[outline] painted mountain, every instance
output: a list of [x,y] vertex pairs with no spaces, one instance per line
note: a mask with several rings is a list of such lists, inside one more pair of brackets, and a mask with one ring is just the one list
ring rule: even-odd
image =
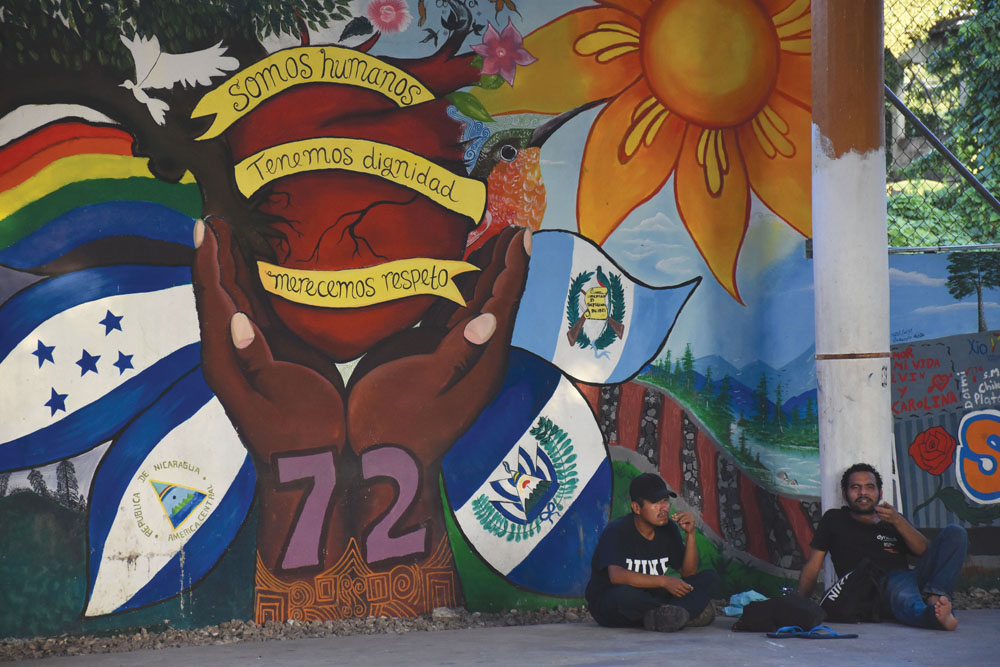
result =
[[794,359],[777,369],[762,361],[754,361],[738,369],[725,359],[717,355],[711,355],[695,359],[694,367],[699,374],[704,375],[710,365],[713,379],[719,380],[726,374],[747,387],[756,387],[762,373],[766,375],[768,387],[773,389],[780,379],[783,389],[783,395],[791,397],[807,393],[816,389],[815,346],[810,346]]
[[[796,410],[803,411],[811,398],[815,410],[816,393],[815,347],[811,346],[779,369],[759,360],[754,361],[738,368],[720,355],[709,355],[695,359],[694,364],[695,377],[693,386],[699,391],[704,385],[710,367],[713,387],[717,390],[724,376],[730,376],[731,405],[734,414],[750,415],[753,411],[753,392],[764,375],[767,379],[769,409],[773,411],[775,390],[780,380],[782,391],[782,409],[787,415]],[[649,364],[643,371],[644,376],[655,374],[658,368]]]

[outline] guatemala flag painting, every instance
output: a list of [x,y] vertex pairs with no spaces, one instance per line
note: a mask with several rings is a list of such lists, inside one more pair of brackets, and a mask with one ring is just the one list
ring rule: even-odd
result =
[[146,605],[174,596],[201,579],[221,557],[240,528],[252,501],[256,480],[252,461],[198,368],[189,374],[124,430],[96,471],[89,524],[89,588],[85,616],[102,615]]
[[466,539],[486,563],[513,583],[538,592],[565,596],[582,595],[590,573],[589,560],[610,513],[611,467],[599,428],[579,390],[552,365],[527,353],[513,349],[505,382],[496,399],[449,451],[441,463],[446,493],[455,520]]
[[638,282],[618,267],[610,257],[590,241],[576,234],[562,231],[546,231],[535,234],[526,285],[517,316],[512,344],[529,351],[551,362],[573,379],[591,384],[612,384],[626,381],[638,373],[661,349],[678,315],[701,279],[697,278],[676,286],[650,287]]
[[37,283],[13,297],[0,310],[0,377],[22,379],[17,391],[7,392],[0,408],[0,471],[39,465],[76,455],[114,436],[132,418],[155,401],[172,384],[200,363],[199,331],[189,267],[116,266],[77,271]]

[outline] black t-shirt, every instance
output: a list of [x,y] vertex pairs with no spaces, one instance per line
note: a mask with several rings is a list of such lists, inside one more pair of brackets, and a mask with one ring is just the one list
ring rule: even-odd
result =
[[611,521],[600,537],[592,559],[592,574],[586,590],[586,598],[591,605],[611,586],[607,567],[614,565],[639,573],[654,575],[664,575],[668,567],[680,571],[686,549],[677,524],[672,521],[665,526],[655,527],[653,540],[646,540],[636,529],[632,513]]
[[829,552],[838,577],[855,568],[865,556],[875,565],[887,572],[893,569],[908,569],[907,556],[910,552],[901,534],[888,522],[879,522],[872,524],[863,523],[853,519],[847,507],[827,511],[823,516],[810,544],[812,548]]

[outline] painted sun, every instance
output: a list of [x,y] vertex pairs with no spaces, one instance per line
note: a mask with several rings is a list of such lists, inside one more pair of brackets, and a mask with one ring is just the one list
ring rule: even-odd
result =
[[491,113],[558,113],[595,100],[608,100],[592,125],[584,150],[577,201],[578,230],[602,244],[631,211],[663,189],[671,176],[679,215],[716,280],[737,300],[736,264],[749,224],[752,193],[786,223],[805,236],[810,236],[811,20],[809,0],[598,0],[598,6],[569,12],[529,34],[523,44],[539,61],[521,71],[513,88],[476,92]]

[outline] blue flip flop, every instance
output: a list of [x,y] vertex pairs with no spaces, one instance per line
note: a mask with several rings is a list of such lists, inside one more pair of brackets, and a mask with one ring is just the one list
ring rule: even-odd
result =
[[842,634],[838,633],[828,626],[824,625],[818,625],[805,632],[800,626],[784,626],[780,628],[775,632],[767,633],[767,637],[772,638],[792,638],[815,639],[847,639],[858,638],[858,634]]
[[842,634],[838,633],[828,626],[824,625],[818,625],[800,637],[808,639],[849,639],[858,638],[858,634],[848,633]]
[[808,633],[799,626],[784,626],[779,628],[776,632],[767,633],[767,636],[771,638],[796,637],[803,636]]

